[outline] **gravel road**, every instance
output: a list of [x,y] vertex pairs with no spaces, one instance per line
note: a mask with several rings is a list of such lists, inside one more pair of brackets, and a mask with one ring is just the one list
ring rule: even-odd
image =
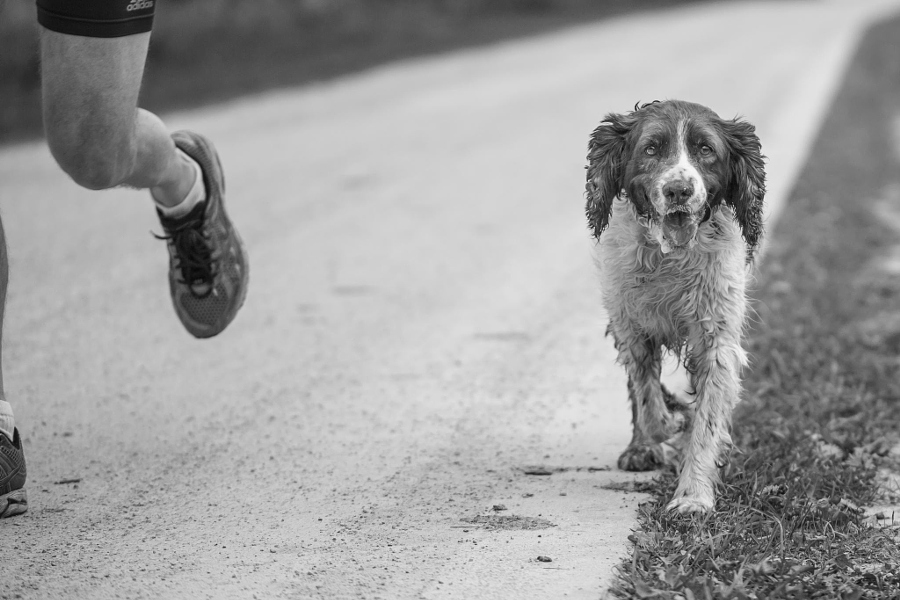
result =
[[615,458],[631,437],[624,379],[604,330],[583,207],[584,157],[588,135],[607,111],[627,111],[638,101],[677,97],[707,104],[724,116],[742,115],[757,124],[770,165],[770,203],[776,215],[865,22],[898,6],[898,1],[726,3],[631,16],[515,42],[392,65],[341,80],[165,117],[170,127],[192,127],[217,141],[228,176],[229,205],[251,253],[251,285],[247,303],[233,326],[217,339],[196,342],[182,330],[168,303],[165,247],[148,233],[160,230],[147,196],[127,190],[98,193],[78,189],[56,168],[43,144],[0,148],[0,206],[10,245],[11,277],[4,352],[7,393],[17,412],[29,463],[30,512],[1,523],[0,598],[301,598],[464,599],[599,598],[626,546],[640,496],[623,490],[637,477],[615,471]]

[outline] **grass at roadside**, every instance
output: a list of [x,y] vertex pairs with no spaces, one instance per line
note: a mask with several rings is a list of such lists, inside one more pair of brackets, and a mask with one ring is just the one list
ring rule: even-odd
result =
[[897,531],[884,521],[872,528],[859,508],[882,500],[877,471],[896,459],[887,452],[900,438],[900,261],[900,222],[900,18],[878,25],[867,33],[798,183],[771,237],[754,292],[757,315],[748,336],[753,365],[745,375],[745,397],[736,414],[733,434],[738,450],[732,453],[715,513],[701,518],[668,515],[663,508],[674,490],[674,476],[663,474],[649,487],[654,499],[641,507],[632,556],[621,563],[615,595],[626,598],[693,599],[821,598],[825,599],[900,598],[900,554]]
[[[162,0],[158,6],[141,99],[142,106],[156,112],[198,106],[272,88],[291,86],[330,78],[394,60],[500,41],[629,12],[681,5],[691,0],[204,0]],[[34,0],[0,0],[0,144],[38,135],[41,128],[38,50]]]

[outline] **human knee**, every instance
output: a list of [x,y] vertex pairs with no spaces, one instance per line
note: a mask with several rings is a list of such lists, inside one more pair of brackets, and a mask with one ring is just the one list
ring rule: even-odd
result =
[[106,131],[101,127],[76,126],[71,128],[47,128],[47,139],[50,150],[60,167],[80,186],[94,190],[108,189],[120,185],[130,174],[133,169],[136,153],[136,144],[132,135]]

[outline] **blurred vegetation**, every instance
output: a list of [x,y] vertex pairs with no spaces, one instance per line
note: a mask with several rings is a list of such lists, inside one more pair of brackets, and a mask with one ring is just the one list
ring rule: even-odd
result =
[[[142,106],[155,111],[194,106],[262,90],[325,79],[400,58],[438,52],[521,36],[628,12],[684,4],[684,0],[159,0],[142,95]],[[0,0],[0,144],[38,135],[40,131],[39,61],[34,0]]]

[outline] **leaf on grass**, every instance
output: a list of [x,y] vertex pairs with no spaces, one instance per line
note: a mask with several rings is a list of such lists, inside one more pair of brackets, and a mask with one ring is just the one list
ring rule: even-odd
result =
[[852,562],[845,553],[839,553],[831,560],[835,565],[842,569],[850,569],[854,566]]
[[628,536],[628,540],[640,548],[652,548],[658,545],[660,540],[660,534],[657,532],[651,532],[635,531],[633,534]]
[[867,453],[880,456],[885,456],[889,454],[892,448],[891,442],[883,436],[882,436],[877,439],[863,446],[862,445],[862,450]]
[[791,567],[789,573],[794,576],[800,575],[806,573],[815,569],[814,565],[808,564],[796,564]]
[[748,565],[755,574],[764,576],[769,575],[775,572],[776,568],[769,560],[767,557],[758,563],[754,565]]
[[783,495],[786,491],[786,486],[779,484],[775,484],[773,485],[767,485],[761,490],[761,494],[764,496]]
[[839,504],[848,510],[853,513],[861,513],[865,511],[859,507],[859,506],[846,498],[842,498]]
[[863,590],[859,587],[853,586],[852,590],[841,592],[840,600],[860,600],[863,594]]
[[638,598],[651,598],[657,595],[657,590],[653,589],[647,584],[643,581],[639,579],[635,579],[634,584],[634,588]]
[[682,569],[674,566],[670,566],[670,567],[666,569],[664,576],[664,580],[669,586],[674,588],[680,581],[683,573]]

